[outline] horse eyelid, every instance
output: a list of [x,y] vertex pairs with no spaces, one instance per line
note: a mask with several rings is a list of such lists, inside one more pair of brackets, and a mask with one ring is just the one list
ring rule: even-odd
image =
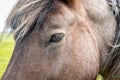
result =
[[49,42],[50,43],[57,43],[61,41],[65,35],[64,33],[56,33],[58,34],[54,34],[50,37]]

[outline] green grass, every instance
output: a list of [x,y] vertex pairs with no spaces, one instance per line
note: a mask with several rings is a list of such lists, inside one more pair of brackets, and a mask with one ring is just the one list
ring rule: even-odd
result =
[[[6,34],[2,35],[6,37],[3,37],[2,38],[2,42],[0,42],[0,78],[1,78],[6,68],[6,67],[8,64],[14,48],[14,43],[13,36],[12,35],[8,37],[5,36],[8,34]],[[0,39],[1,39],[1,38],[0,37]]]
[[97,80],[103,80],[102,76],[100,75],[98,75],[97,78]]

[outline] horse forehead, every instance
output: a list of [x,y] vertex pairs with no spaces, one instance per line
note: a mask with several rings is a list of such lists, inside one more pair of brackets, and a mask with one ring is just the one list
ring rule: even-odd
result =
[[74,19],[75,18],[75,14],[66,6],[64,4],[60,3],[61,4],[58,4],[54,7],[53,7],[51,11],[49,11],[46,15],[46,20],[45,18],[44,24],[48,24],[51,25],[49,24],[53,25],[51,24],[58,25],[66,25],[67,23],[71,23]]

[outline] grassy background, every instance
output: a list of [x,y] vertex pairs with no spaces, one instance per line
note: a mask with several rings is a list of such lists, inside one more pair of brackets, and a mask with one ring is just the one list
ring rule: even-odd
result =
[[[3,37],[3,39],[1,43],[0,44],[0,78],[1,78],[6,68],[6,67],[8,64],[13,51],[15,43],[13,39],[13,38],[12,34],[11,36],[7,37]],[[97,80],[102,80],[100,75],[99,74]],[[6,34],[4,34],[4,36],[8,35]]]
[[0,39],[2,39],[2,41],[0,41],[0,78],[1,78],[6,68],[6,67],[8,64],[11,56],[14,48],[14,43],[15,45],[13,38],[13,36],[12,35],[8,37],[7,38],[7,34],[3,34],[5,35],[1,38]]

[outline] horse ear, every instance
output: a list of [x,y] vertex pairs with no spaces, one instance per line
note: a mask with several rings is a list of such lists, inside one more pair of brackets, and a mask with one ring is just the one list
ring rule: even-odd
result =
[[60,0],[68,6],[71,7],[75,6],[76,2],[77,1],[79,0]]

